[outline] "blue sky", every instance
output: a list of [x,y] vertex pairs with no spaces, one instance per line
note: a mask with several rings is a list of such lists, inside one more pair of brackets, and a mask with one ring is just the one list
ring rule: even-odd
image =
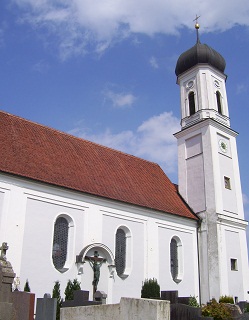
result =
[[249,220],[248,120],[249,113],[249,0],[225,1],[198,1],[190,0],[186,7],[186,1],[154,0],[1,0],[0,7],[0,100],[1,109],[31,120],[123,151],[159,163],[172,181],[177,183],[177,155],[176,140],[172,135],[180,129],[180,98],[174,70],[177,59],[180,54],[195,44],[196,38],[193,20],[197,14],[201,16],[199,20],[201,42],[209,44],[223,55],[227,63],[227,91],[232,130],[240,132],[237,140],[246,217]]

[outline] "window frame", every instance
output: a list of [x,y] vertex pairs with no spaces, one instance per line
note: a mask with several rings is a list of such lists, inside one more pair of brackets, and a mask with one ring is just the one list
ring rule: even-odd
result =
[[231,271],[238,271],[238,260],[235,258],[231,258],[230,261],[230,265]]
[[[51,258],[53,267],[59,272],[62,273],[66,272],[69,268],[73,258],[73,228],[74,224],[72,218],[66,214],[61,214],[55,217],[53,228],[52,243],[51,249],[52,247]],[[67,237],[66,252],[66,256],[64,264],[62,267],[58,267],[55,265],[53,257],[54,253],[55,232],[56,224],[59,219],[65,219],[67,222],[67,226],[68,230]]]
[[[173,281],[177,283],[179,283],[182,281],[183,277],[183,248],[182,243],[179,237],[177,236],[173,236],[170,241],[170,251],[169,249],[170,255],[170,273]],[[175,271],[172,270],[172,243],[175,242],[176,246],[176,252],[177,260],[176,262],[177,266],[177,270]]]
[[194,91],[190,91],[188,94],[188,98],[189,112],[189,116],[191,116],[195,114],[196,112],[195,94],[195,92]]
[[231,179],[229,177],[225,176],[224,177],[224,183],[225,189],[230,190],[231,190]]
[[221,94],[219,90],[217,90],[215,94],[216,96],[217,109],[219,114],[223,115],[222,101],[222,97]]
[[117,272],[117,268],[116,266],[116,270],[118,277],[123,278],[125,278],[129,276],[131,272],[131,256],[132,258],[131,249],[132,251],[131,244],[131,233],[128,227],[124,226],[120,226],[116,229],[115,236],[115,267],[117,263],[116,259],[117,249],[117,234],[118,230],[122,230],[124,232],[125,238],[125,264],[123,268],[123,272]]

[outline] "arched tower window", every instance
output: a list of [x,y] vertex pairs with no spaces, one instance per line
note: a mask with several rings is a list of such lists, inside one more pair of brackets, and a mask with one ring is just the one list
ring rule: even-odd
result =
[[193,91],[191,91],[188,96],[189,106],[189,112],[190,116],[194,114],[195,114],[196,110],[195,109],[195,96]]
[[221,97],[221,93],[218,91],[216,91],[216,95],[217,105],[218,112],[219,114],[223,114],[222,111]]
[[173,280],[178,283],[182,280],[182,245],[180,240],[178,237],[174,237],[171,239],[170,246],[170,251],[171,275]]
[[118,275],[118,276],[122,276],[124,273],[126,266],[126,235],[125,231],[121,228],[118,228],[116,234],[116,239],[115,258],[116,271]]
[[55,268],[60,271],[64,266],[66,262],[67,258],[68,244],[68,237],[69,223],[67,219],[63,217],[60,217],[56,219],[54,226],[53,248],[52,255],[53,263]]

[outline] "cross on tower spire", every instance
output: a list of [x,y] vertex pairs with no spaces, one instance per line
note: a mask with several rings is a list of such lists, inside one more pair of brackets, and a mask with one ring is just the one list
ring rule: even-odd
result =
[[195,27],[197,35],[197,43],[200,43],[199,35],[199,31],[198,31],[200,27],[199,22],[198,24],[198,19],[201,17],[196,14],[196,17],[193,21],[197,22],[195,23]]

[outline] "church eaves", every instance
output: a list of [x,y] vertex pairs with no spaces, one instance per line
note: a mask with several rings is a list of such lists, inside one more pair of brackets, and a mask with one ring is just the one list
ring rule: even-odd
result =
[[0,118],[1,127],[0,131],[1,147],[0,168],[1,172],[11,174],[92,195],[98,196],[168,213],[197,220],[197,218],[179,195],[175,186],[165,174],[159,165],[97,144],[50,128],[1,111]]

